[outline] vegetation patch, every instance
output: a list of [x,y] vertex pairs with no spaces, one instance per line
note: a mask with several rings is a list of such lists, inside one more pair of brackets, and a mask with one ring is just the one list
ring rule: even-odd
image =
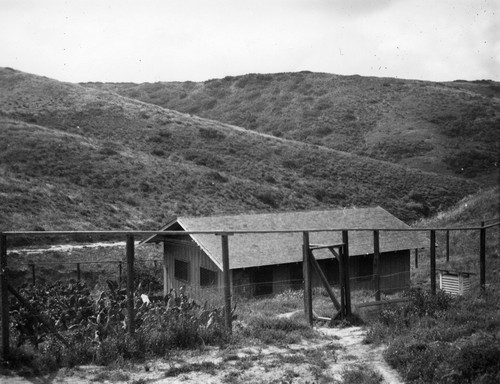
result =
[[492,383],[500,380],[500,340],[497,335],[500,330],[500,300],[494,293],[484,293],[480,299],[469,297],[450,297],[440,292],[434,295],[418,290],[411,290],[406,295],[411,301],[401,306],[390,306],[381,311],[378,321],[370,329],[367,336],[367,342],[382,342],[389,345],[384,354],[386,361],[401,374],[406,383],[450,383],[477,382]]
[[342,380],[342,384],[378,384],[383,383],[383,378],[381,374],[370,367],[363,365],[355,364],[344,368],[341,374]]

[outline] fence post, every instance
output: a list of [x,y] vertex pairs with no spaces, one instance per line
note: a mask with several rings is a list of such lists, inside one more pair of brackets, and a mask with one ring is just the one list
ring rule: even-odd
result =
[[430,234],[430,263],[431,293],[434,294],[436,293],[436,231],[431,229]]
[[339,275],[340,297],[340,301],[341,309],[340,307],[341,318],[342,320],[345,316],[345,286],[344,282],[345,278],[344,267],[345,269],[344,260],[344,246],[342,246],[340,250],[338,259],[339,271]]
[[168,283],[167,256],[167,245],[165,240],[163,243],[163,295],[165,298],[168,294]]
[[380,283],[380,251],[379,234],[379,230],[374,230],[373,234],[374,236],[374,257],[373,264],[374,278],[375,298],[376,302],[381,300]]
[[416,247],[415,252],[415,268],[418,268],[418,261],[419,257],[418,253],[418,249]]
[[312,287],[310,255],[309,232],[303,232],[303,268],[304,290],[304,307],[306,320],[312,327],[313,323],[312,297]]
[[118,263],[119,267],[119,280],[118,278],[119,285],[121,288],[122,278],[122,263],[121,261]]
[[134,299],[134,256],[135,252],[134,245],[134,236],[131,234],[127,234],[126,241],[126,247],[127,269],[127,301],[129,334],[134,334],[135,330],[135,322]]
[[0,232],[0,292],[1,312],[2,334],[2,344],[3,357],[4,359],[8,358],[10,351],[9,328],[10,319],[9,318],[8,287],[7,253],[7,238],[4,233]]
[[36,279],[35,268],[36,268],[34,263],[30,264],[32,272],[32,285],[34,286],[36,283]]
[[446,230],[446,262],[449,262],[450,256],[450,230]]
[[351,315],[351,297],[350,284],[349,261],[349,250],[348,231],[343,229],[342,234],[342,239],[344,246],[343,245],[344,250],[343,254],[344,260],[344,270],[345,276],[344,280],[345,290],[345,294],[346,316]]
[[486,288],[485,284],[486,268],[486,261],[485,257],[486,253],[486,229],[484,226],[484,222],[485,221],[481,222],[480,237],[480,288],[483,292]]
[[80,282],[81,278],[81,276],[80,263],[76,263],[77,273],[77,281]]
[[227,329],[231,334],[232,331],[232,316],[231,299],[230,272],[229,257],[229,253],[228,234],[222,234],[221,237],[222,254],[223,268],[224,299],[225,324]]

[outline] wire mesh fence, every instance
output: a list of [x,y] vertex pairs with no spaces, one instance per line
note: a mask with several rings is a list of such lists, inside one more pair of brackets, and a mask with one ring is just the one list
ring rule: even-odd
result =
[[[33,285],[71,279],[74,288],[84,283],[89,287],[84,290],[95,294],[112,281],[116,282],[118,288],[126,286],[127,300],[119,304],[127,308],[129,318],[134,319],[134,310],[151,304],[150,297],[166,301],[165,294],[170,298],[189,298],[201,306],[225,306],[227,315],[228,303],[244,303],[244,300],[274,297],[292,297],[296,302],[307,301],[306,280],[312,280],[312,293],[313,309],[319,317],[333,317],[337,309],[332,300],[332,295],[344,303],[347,296],[354,307],[360,307],[376,300],[395,300],[403,289],[415,286],[434,289],[436,282],[436,274],[441,266],[453,268],[451,262],[455,257],[461,260],[460,268],[479,270],[477,274],[471,271],[471,278],[483,288],[486,271],[484,259],[489,240],[493,236],[492,244],[498,244],[496,228],[487,232],[485,227],[458,230],[446,229],[431,230],[430,252],[415,253],[415,264],[411,262],[410,254],[401,254],[405,268],[381,269],[376,272],[374,266],[374,256],[362,255],[348,257],[348,253],[339,252],[340,256],[332,257],[332,262],[337,259],[338,265],[328,265],[328,260],[319,260],[322,267],[316,266],[304,275],[300,264],[276,267],[272,270],[255,270],[243,279],[235,278],[236,271],[232,271],[232,278],[205,279],[205,287],[193,282],[169,289],[162,258],[157,258],[161,251],[157,246],[149,254],[145,247],[137,252],[135,260],[133,235],[127,235],[127,247],[99,251],[97,255],[81,249],[63,257],[56,252],[41,252],[38,256],[28,253],[24,255],[11,250],[9,269],[2,267],[2,310],[11,306],[4,302],[7,290],[3,285],[7,280],[14,285],[20,281]],[[222,234],[223,244],[223,262],[228,260],[227,238],[228,234]],[[471,230],[473,236],[465,236],[469,241],[461,242],[460,232]],[[2,240],[2,263],[6,262],[6,241]],[[38,316],[32,313],[23,319],[23,323],[29,323]],[[100,299],[91,295],[89,307]],[[135,281],[125,281],[129,274],[135,275]],[[321,275],[317,270],[323,268],[322,280],[313,274]],[[2,321],[2,336],[4,337],[6,321]],[[470,258],[457,256],[470,253]],[[342,277],[342,265],[347,274]],[[223,272],[231,270],[224,265]],[[352,266],[350,260],[357,260]],[[348,277],[348,284],[342,280]],[[2,312],[3,319],[8,317]],[[347,258],[340,263],[342,257]],[[129,327],[133,329],[132,322]]]

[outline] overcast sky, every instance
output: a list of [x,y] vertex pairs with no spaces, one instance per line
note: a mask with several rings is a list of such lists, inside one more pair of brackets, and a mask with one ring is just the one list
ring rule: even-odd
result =
[[340,74],[444,81],[458,79],[492,79],[500,82],[500,0],[135,0],[0,0],[0,65],[65,81],[78,82],[89,81],[144,82],[167,81],[199,81],[249,73],[291,72],[305,70]]

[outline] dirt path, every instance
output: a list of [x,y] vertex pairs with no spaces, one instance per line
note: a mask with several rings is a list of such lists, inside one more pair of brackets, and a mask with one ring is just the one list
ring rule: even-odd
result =
[[367,330],[360,327],[336,328],[317,327],[317,331],[324,335],[316,340],[306,340],[301,343],[284,346],[265,346],[231,347],[226,349],[212,348],[194,351],[177,351],[165,359],[149,361],[145,364],[131,364],[121,368],[90,366],[84,366],[68,369],[62,369],[53,374],[40,377],[25,378],[17,376],[0,376],[0,382],[7,384],[66,384],[115,383],[144,384],[148,383],[163,384],[176,384],[263,383],[286,384],[325,383],[342,383],[342,373],[345,368],[358,364],[364,367],[370,367],[382,375],[384,384],[403,384],[402,380],[382,359],[382,347],[376,347],[362,343]]
[[340,380],[340,375],[343,369],[354,363],[358,363],[364,366],[368,366],[379,372],[384,378],[383,384],[404,384],[396,371],[389,367],[383,358],[382,353],[384,349],[382,346],[375,346],[364,344],[363,341],[367,331],[361,327],[349,327],[347,328],[321,328],[320,331],[324,334],[338,339],[338,343],[342,345],[345,349],[343,353],[340,353],[336,365],[330,368],[335,372],[335,378]]

